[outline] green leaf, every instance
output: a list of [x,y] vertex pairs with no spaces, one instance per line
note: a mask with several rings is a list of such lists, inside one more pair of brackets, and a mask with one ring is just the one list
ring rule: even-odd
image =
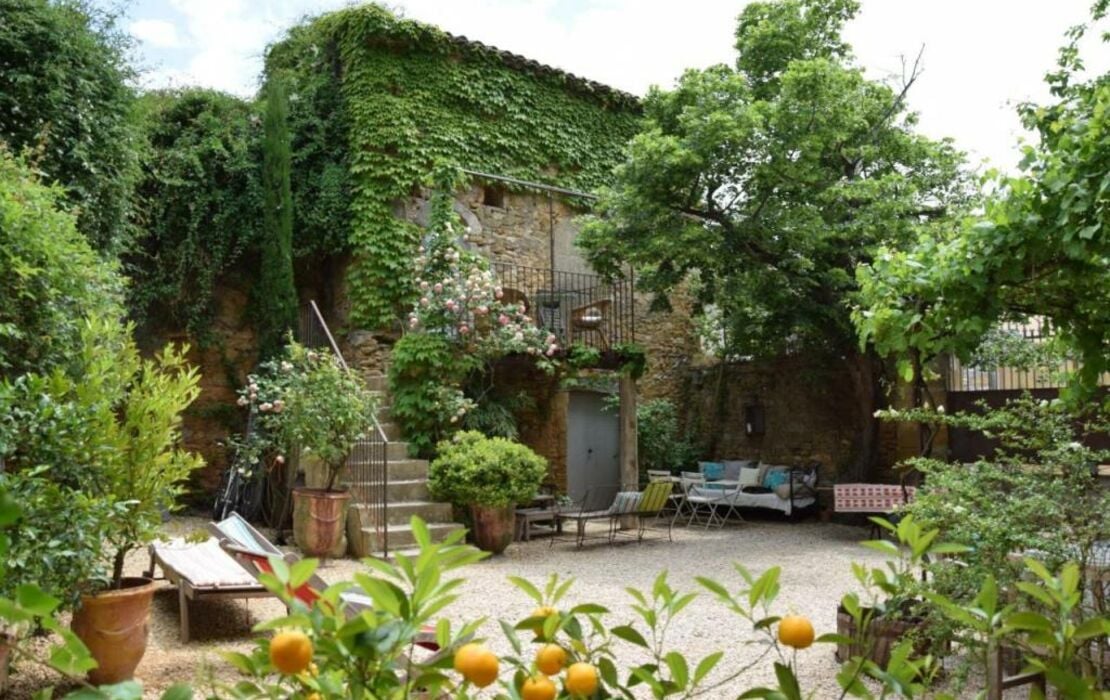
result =
[[643,648],[650,648],[650,646],[642,634],[633,627],[626,625],[611,628],[610,632],[615,636]]
[[718,651],[710,654],[703,658],[698,664],[695,670],[693,681],[694,685],[700,683],[716,666],[724,655],[722,651]]
[[37,585],[29,584],[22,584],[17,589],[16,594],[17,602],[20,607],[34,615],[41,617],[49,616],[60,604],[59,600],[43,592]]
[[675,650],[666,654],[663,659],[669,669],[672,680],[679,691],[685,689],[689,681],[689,672],[688,665],[684,657]]
[[161,700],[192,700],[194,693],[192,689],[188,684],[182,683],[178,683],[169,687],[161,696]]

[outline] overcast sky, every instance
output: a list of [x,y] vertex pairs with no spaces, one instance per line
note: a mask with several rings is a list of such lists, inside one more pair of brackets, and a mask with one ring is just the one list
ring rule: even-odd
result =
[[[913,57],[924,46],[924,72],[910,94],[910,106],[921,114],[921,130],[934,137],[950,136],[977,162],[987,158],[996,167],[1011,168],[1016,161],[1020,127],[1012,106],[1023,100],[1048,98],[1041,78],[1053,63],[1065,29],[1086,19],[1091,0],[863,0],[861,15],[845,31],[859,62],[876,79],[901,74],[901,56]],[[397,0],[388,4],[408,16],[640,95],[651,85],[670,86],[683,69],[733,61],[733,30],[745,0]],[[136,38],[146,86],[202,85],[248,96],[256,91],[263,49],[302,17],[353,4],[344,0],[131,0],[123,24]],[[1092,41],[1086,46],[1090,70],[1110,70],[1110,48]]]

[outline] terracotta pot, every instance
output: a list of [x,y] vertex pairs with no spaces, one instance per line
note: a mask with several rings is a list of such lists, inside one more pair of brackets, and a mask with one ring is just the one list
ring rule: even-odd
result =
[[479,549],[496,554],[502,553],[512,541],[514,532],[515,507],[510,505],[506,507],[491,507],[472,505],[471,510],[475,543]]
[[326,491],[322,489],[298,488],[293,490],[294,508],[294,535],[296,543],[306,555],[316,557],[340,557],[346,554],[346,540],[345,533],[350,495],[348,491]]
[[118,683],[130,679],[143,656],[147,645],[150,606],[155,587],[152,579],[137,577],[123,579],[122,588],[104,591],[94,595],[82,595],[80,606],[73,616],[71,628],[89,649],[99,666],[88,673],[89,682],[97,685]]
[[7,689],[8,682],[10,654],[13,640],[5,635],[0,634],[0,697],[3,697]]
[[[921,621],[900,619],[890,620],[872,616],[869,623],[870,653],[866,657],[885,669],[889,662],[893,648],[908,634],[921,626]],[[851,614],[841,606],[837,607],[837,634],[854,640],[857,636],[857,627]],[[864,655],[865,650],[858,644],[854,642],[850,644],[837,644],[836,659],[842,663],[853,657]],[[915,646],[914,655],[922,656],[928,652],[927,641],[919,640]]]

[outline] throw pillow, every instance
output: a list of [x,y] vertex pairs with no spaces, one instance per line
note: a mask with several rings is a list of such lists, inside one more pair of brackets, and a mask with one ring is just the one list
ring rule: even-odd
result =
[[789,472],[784,469],[777,469],[775,470],[769,470],[765,476],[763,485],[769,489],[775,489],[782,484],[786,484],[789,480]]
[[741,488],[747,486],[757,486],[760,484],[759,479],[760,470],[756,467],[749,467],[745,468],[740,468],[737,480]]
[[742,469],[755,466],[753,460],[724,460],[724,473],[723,478],[727,480],[739,480],[739,476]]
[[700,470],[707,480],[718,480],[722,478],[724,471],[724,464],[720,462],[699,462],[699,468]]

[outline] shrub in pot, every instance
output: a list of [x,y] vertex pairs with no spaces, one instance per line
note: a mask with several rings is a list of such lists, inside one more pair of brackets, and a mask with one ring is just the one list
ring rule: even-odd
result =
[[81,485],[95,498],[110,505],[103,529],[106,572],[92,591],[85,594],[71,624],[73,629],[89,648],[99,666],[88,674],[93,683],[113,683],[130,678],[145,651],[148,629],[149,607],[154,588],[151,579],[123,576],[126,555],[158,538],[164,513],[174,510],[189,473],[203,465],[203,459],[181,448],[181,414],[198,396],[199,373],[185,361],[185,350],[168,346],[153,359],[141,359],[129,326],[94,319],[89,322],[85,336],[85,373],[77,387],[77,394],[94,397],[87,418],[91,430],[85,448],[96,455],[94,466]]
[[430,465],[429,486],[433,496],[471,510],[474,538],[479,548],[496,554],[502,552],[512,540],[515,504],[527,502],[534,498],[547,472],[547,462],[528,447],[504,438],[489,438],[476,431],[461,431],[448,440],[440,442],[437,448],[438,456]]
[[372,429],[376,404],[374,396],[354,373],[347,371],[331,353],[310,350],[296,343],[289,343],[284,358],[265,364],[262,374],[253,377],[241,393],[240,403],[250,406],[269,442],[269,448],[278,450],[277,462],[284,462],[286,454],[299,453],[307,484],[293,491],[294,537],[299,547],[309,556],[342,556],[346,551],[345,527],[350,494],[339,478],[353,446]]
[[906,515],[895,525],[881,518],[872,518],[874,522],[892,534],[896,542],[883,539],[864,542],[865,546],[890,556],[885,567],[867,568],[858,564],[853,566],[853,573],[871,597],[863,602],[855,592],[845,595],[837,610],[837,632],[840,637],[837,648],[837,658],[842,661],[857,657],[867,658],[884,669],[899,644],[908,641],[917,655],[924,655],[931,644],[925,637],[926,621],[923,611],[927,606],[924,595],[928,589],[921,575],[929,559],[966,552],[968,548],[962,545],[935,542],[938,530],[926,530],[910,515]]
[[11,532],[13,561],[23,575],[42,575],[50,590],[79,600],[71,625],[90,650],[98,665],[88,676],[95,683],[113,683],[130,678],[145,650],[153,583],[149,579],[124,577],[125,556],[159,536],[163,513],[173,510],[188,474],[204,462],[180,448],[181,412],[198,396],[198,374],[185,363],[184,350],[168,347],[153,359],[142,359],[131,336],[133,329],[114,318],[92,318],[82,323],[82,348],[75,360],[82,367],[73,379],[59,369],[47,377],[26,376],[1,392],[16,410],[11,424],[23,427],[17,434],[7,429],[6,451],[10,469],[2,485],[25,498],[21,524]]

